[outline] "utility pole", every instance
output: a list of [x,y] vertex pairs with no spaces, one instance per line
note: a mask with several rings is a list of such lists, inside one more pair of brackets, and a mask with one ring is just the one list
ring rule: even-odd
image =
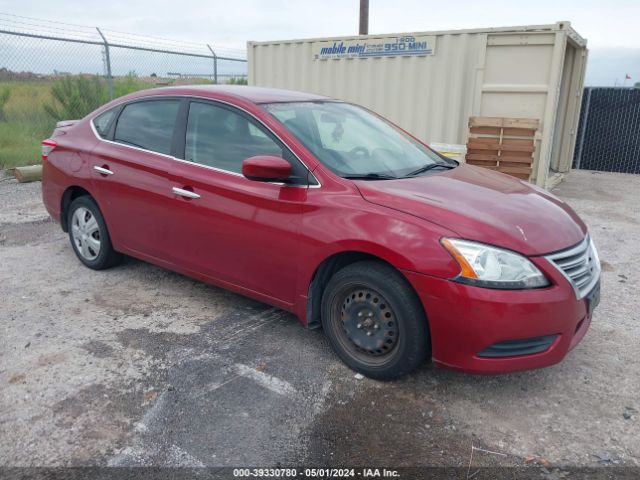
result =
[[369,6],[369,0],[360,0],[360,6],[359,29],[359,35],[368,35]]

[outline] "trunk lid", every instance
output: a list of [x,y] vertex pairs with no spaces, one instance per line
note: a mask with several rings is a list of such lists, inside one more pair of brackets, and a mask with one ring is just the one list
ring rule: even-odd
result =
[[63,120],[57,122],[55,127],[52,133],[50,138],[53,138],[62,135],[66,134],[68,130],[69,130],[81,120]]

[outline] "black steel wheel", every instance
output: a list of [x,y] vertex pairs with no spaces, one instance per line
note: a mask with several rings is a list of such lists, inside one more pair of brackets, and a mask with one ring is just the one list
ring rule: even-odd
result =
[[322,323],[335,351],[349,367],[369,377],[380,379],[391,379],[405,374],[419,366],[429,354],[429,339],[427,323],[422,306],[415,293],[401,274],[390,266],[381,262],[366,261],[352,264],[338,271],[332,278],[324,291],[322,303]]
[[349,350],[351,354],[361,359],[362,362],[376,365],[386,361],[386,357],[393,354],[398,342],[399,331],[394,312],[383,295],[368,286],[352,284],[344,287],[336,297],[333,308],[341,311],[332,311],[332,315],[339,315],[342,329],[337,331],[338,337],[344,348]]

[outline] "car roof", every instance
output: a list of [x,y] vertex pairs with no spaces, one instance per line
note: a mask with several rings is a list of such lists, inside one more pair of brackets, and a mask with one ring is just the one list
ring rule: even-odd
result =
[[136,97],[145,95],[169,95],[173,94],[201,96],[213,98],[233,98],[247,101],[258,104],[263,103],[288,102],[314,101],[325,100],[332,100],[331,98],[314,94],[289,90],[271,88],[237,85],[185,85],[183,86],[178,86],[158,88],[142,91]]

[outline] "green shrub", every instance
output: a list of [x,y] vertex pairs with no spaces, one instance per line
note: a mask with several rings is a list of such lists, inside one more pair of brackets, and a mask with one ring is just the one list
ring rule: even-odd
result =
[[5,114],[5,107],[9,99],[10,95],[10,91],[8,86],[0,89],[0,121],[5,120],[6,115]]
[[[65,77],[53,76],[27,80],[20,79],[8,81],[0,81],[0,110],[2,117],[0,121],[0,170],[11,167],[38,163],[40,158],[40,142],[49,136],[55,127],[56,121],[81,118],[108,101],[108,90],[107,81],[100,76],[77,75]],[[114,98],[139,90],[155,86],[154,81],[140,79],[133,71],[126,76],[114,78]]]
[[118,77],[114,79],[113,89],[114,91],[114,98],[116,98],[141,90],[148,88],[150,85],[140,80],[137,75],[134,71],[130,71],[126,76],[122,77]]
[[108,93],[106,83],[100,78],[96,76],[71,76],[62,78],[54,83],[51,88],[51,94],[53,101],[45,104],[44,109],[50,116],[56,120],[61,120],[80,119],[103,104],[108,100]]
[[248,83],[247,78],[237,77],[233,77],[229,79],[228,84],[233,85],[247,85]]

